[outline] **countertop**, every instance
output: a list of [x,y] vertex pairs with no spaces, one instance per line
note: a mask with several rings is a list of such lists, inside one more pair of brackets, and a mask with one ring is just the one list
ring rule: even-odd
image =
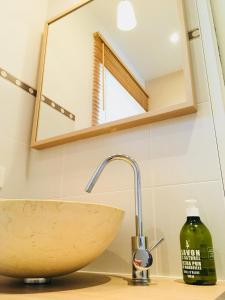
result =
[[132,286],[128,284],[129,279],[125,277],[113,276],[85,273],[75,273],[71,275],[55,279],[49,286],[37,287],[26,286],[22,283],[16,280],[4,277],[0,277],[0,300],[47,300],[51,299],[58,300],[58,299],[65,300],[88,300],[92,299],[101,300],[134,300],[146,300],[210,300],[225,300],[225,283],[219,283],[215,286],[194,286],[186,285],[180,280],[166,279],[152,278],[150,286]]

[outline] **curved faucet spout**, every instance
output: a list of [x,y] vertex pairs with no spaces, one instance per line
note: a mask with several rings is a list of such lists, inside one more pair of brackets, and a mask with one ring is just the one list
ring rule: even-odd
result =
[[135,160],[128,156],[119,154],[117,154],[109,157],[104,160],[99,166],[88,183],[86,187],[85,191],[89,193],[91,192],[99,177],[106,165],[110,162],[116,160],[121,160],[126,162],[130,165],[132,166],[134,173],[135,195],[135,216],[136,232],[136,236],[143,236],[143,230],[142,213],[142,209],[141,188],[141,178],[139,166]]

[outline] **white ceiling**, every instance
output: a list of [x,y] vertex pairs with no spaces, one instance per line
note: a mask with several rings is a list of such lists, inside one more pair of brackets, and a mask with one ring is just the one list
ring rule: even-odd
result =
[[134,30],[127,32],[120,31],[116,25],[116,15],[118,0],[96,0],[89,5],[95,15],[109,33],[118,46],[126,56],[128,61],[129,61],[145,81],[162,76],[169,73],[182,69],[182,52],[181,41],[176,44],[172,44],[169,39],[170,35],[175,32],[179,32],[179,20],[177,8],[177,0],[130,0],[134,7],[137,20],[137,26]]

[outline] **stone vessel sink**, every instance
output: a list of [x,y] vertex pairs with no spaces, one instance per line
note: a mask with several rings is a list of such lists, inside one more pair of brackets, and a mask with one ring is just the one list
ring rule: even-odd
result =
[[83,268],[101,254],[109,245],[115,237],[119,229],[123,216],[124,212],[120,209],[104,205],[83,203],[72,201],[50,200],[0,200],[0,274],[17,278],[48,278],[67,274]]

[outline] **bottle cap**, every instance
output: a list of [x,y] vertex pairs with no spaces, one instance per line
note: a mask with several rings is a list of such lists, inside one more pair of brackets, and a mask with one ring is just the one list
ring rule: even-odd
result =
[[199,217],[199,210],[197,206],[197,201],[194,199],[188,199],[190,200],[186,200],[187,208],[187,217],[195,216]]

